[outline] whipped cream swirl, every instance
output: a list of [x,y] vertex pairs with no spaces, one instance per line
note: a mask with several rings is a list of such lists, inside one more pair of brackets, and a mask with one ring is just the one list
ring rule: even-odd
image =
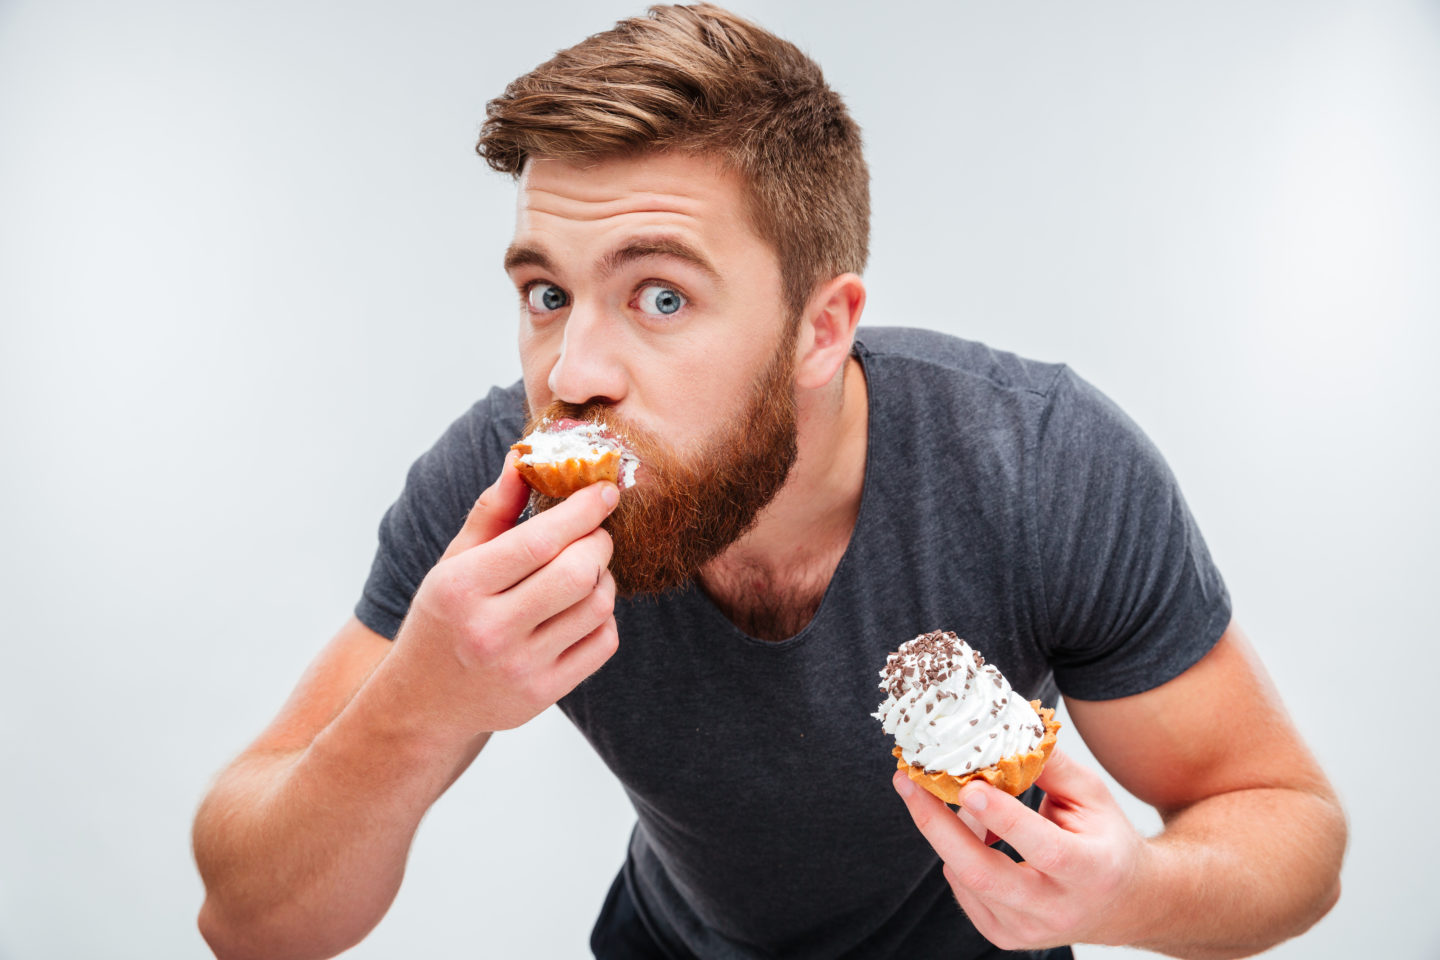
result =
[[618,486],[623,489],[633,485],[639,460],[603,423],[570,420],[554,421],[546,420],[519,442],[531,446],[531,452],[521,456],[520,460],[526,464],[558,463],[573,459],[582,461],[598,459],[604,452],[613,450],[620,455],[620,462]]
[[1044,725],[1030,702],[1016,695],[1000,671],[953,632],[932,631],[906,642],[887,658],[879,686],[888,696],[872,715],[883,723],[884,731],[894,737],[906,762],[923,767],[928,773],[944,772],[959,777],[1038,747],[1044,735]]

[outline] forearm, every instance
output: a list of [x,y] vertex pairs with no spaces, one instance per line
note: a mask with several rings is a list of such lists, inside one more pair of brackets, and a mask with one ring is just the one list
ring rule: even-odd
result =
[[275,959],[331,956],[359,941],[384,915],[400,884],[409,847],[422,815],[474,757],[485,739],[443,743],[403,718],[381,677],[374,677],[307,748],[297,752],[244,757],[223,774],[203,804],[194,824],[195,856],[208,893],[199,919],[202,933],[220,958],[265,957]]
[[1138,886],[1147,892],[1130,905],[1139,919],[1128,941],[1134,946],[1193,960],[1214,960],[1252,955],[1305,931],[1325,914],[1339,897],[1339,870],[1346,842],[1345,816],[1333,796],[1288,789],[1253,789],[1231,792],[1206,799],[1167,818],[1165,830],[1147,843],[1147,860]]

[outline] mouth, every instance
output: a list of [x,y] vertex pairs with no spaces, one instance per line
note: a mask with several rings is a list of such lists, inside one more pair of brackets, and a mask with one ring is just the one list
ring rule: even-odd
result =
[[[512,447],[522,454],[517,466],[533,487],[553,496],[552,490],[566,489],[570,492],[601,479],[613,479],[622,490],[634,486],[640,461],[622,436],[602,422],[563,417],[545,420]],[[553,475],[555,479],[538,487],[535,481],[545,475]]]

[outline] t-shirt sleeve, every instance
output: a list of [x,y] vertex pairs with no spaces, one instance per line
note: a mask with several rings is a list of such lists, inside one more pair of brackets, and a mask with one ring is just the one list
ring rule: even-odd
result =
[[357,618],[373,631],[393,640],[420,584],[462,525],[479,494],[491,483],[503,463],[506,427],[496,415],[506,395],[497,389],[451,424],[439,440],[410,467],[402,493],[380,520],[375,558],[354,611]]
[[1229,595],[1170,469],[1149,439],[1113,402],[1065,367],[1060,369],[1038,429],[1033,487],[1035,500],[1033,537],[1037,548],[1042,623],[1048,623],[1047,650],[1059,689],[1068,696],[1096,700],[1117,698],[1149,690],[1179,675],[1211,649],[1231,620]]

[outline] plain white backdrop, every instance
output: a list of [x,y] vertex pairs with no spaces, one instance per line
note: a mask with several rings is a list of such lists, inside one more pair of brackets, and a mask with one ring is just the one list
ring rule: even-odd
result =
[[[517,74],[640,6],[544,0],[527,4],[12,0],[0,3],[0,602],[5,618],[0,714],[0,959],[206,957],[193,920],[203,894],[188,851],[189,821],[210,777],[269,720],[308,660],[348,614],[370,563],[376,525],[413,459],[483,390],[516,378],[515,299],[498,264],[511,227],[512,187],[471,152],[485,102]],[[1440,664],[1432,602],[1438,578],[1436,328],[1440,307],[1440,4],[1397,0],[865,3],[737,1],[734,6],[814,54],[865,130],[873,177],[874,227],[868,323],[926,325],[1076,368],[1126,407],[1168,455],[1226,577],[1238,610],[1303,731],[1342,793],[1353,826],[1341,903],[1312,933],[1273,952],[1279,958],[1440,957],[1435,792],[1426,710]],[[399,900],[355,957],[579,957],[633,819],[621,791],[555,711],[493,743],[422,825]],[[1154,814],[1127,800],[1138,824],[1155,830]],[[1081,947],[1082,959],[1123,952]]]

